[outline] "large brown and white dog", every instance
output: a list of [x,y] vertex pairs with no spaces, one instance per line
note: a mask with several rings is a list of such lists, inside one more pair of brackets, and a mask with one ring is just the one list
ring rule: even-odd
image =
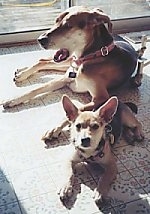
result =
[[[128,42],[117,39],[119,37],[113,38],[112,34],[112,24],[108,16],[98,9],[91,9],[80,6],[76,6],[68,9],[66,11],[59,15],[54,26],[39,37],[38,40],[42,47],[46,49],[57,50],[56,54],[54,55],[54,59],[41,60],[31,68],[21,69],[16,72],[14,79],[16,83],[24,80],[38,71],[46,69],[54,69],[60,71],[66,71],[63,77],[51,81],[38,88],[31,91],[21,96],[2,103],[5,108],[12,107],[27,102],[35,97],[44,93],[48,93],[61,88],[67,85],[72,90],[78,92],[89,92],[92,98],[90,103],[86,104],[83,108],[83,110],[90,110],[95,109],[109,98],[108,90],[114,88],[118,87],[128,81],[134,72],[137,65],[138,56],[136,52]],[[138,72],[135,79],[136,83],[142,79]]]
[[70,155],[68,159],[67,165],[67,169],[63,174],[67,173],[67,178],[64,185],[60,190],[59,194],[62,201],[64,203],[68,202],[73,193],[74,175],[74,171],[76,164],[83,162],[91,163],[95,163],[101,166],[104,170],[102,176],[100,176],[97,187],[96,187],[94,196],[96,204],[100,205],[107,196],[110,186],[113,181],[116,177],[117,173],[117,167],[115,159],[111,150],[111,144],[117,142],[122,132],[122,129],[124,129],[123,135],[131,141],[137,140],[139,141],[143,139],[141,124],[137,120],[129,107],[125,104],[118,102],[118,98],[114,96],[110,98],[94,112],[95,111],[86,111],[82,112],[73,103],[66,95],[64,95],[62,101],[65,112],[68,119],[68,123],[70,123],[70,132],[71,142],[72,149],[69,150]]

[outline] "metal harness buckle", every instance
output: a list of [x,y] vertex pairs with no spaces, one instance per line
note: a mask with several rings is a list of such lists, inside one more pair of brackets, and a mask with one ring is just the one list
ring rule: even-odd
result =
[[100,49],[102,56],[107,56],[109,52],[108,47],[106,46],[104,47],[103,47]]
[[71,78],[76,78],[76,70],[77,68],[72,64],[74,63],[70,63],[70,68],[72,68],[72,71],[69,71],[69,73],[68,77]]

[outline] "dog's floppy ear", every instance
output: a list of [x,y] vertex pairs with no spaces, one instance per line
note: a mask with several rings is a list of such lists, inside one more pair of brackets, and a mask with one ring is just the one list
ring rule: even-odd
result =
[[115,114],[117,110],[118,106],[118,100],[116,96],[114,96],[112,97],[100,107],[97,111],[99,111],[99,117],[103,119],[105,123],[108,123],[112,121],[113,117]]
[[108,25],[108,30],[111,34],[112,32],[112,24],[110,18],[101,10],[97,8],[96,8],[92,10],[91,9],[91,13],[88,20],[89,23],[94,26],[99,25],[105,23],[109,24]]
[[56,18],[56,23],[57,23],[61,22],[63,18],[67,15],[68,15],[69,11],[68,13],[67,11],[62,13]]
[[66,115],[70,121],[74,121],[78,115],[78,109],[72,102],[69,98],[69,97],[65,95],[62,97],[62,101],[63,107],[66,113]]

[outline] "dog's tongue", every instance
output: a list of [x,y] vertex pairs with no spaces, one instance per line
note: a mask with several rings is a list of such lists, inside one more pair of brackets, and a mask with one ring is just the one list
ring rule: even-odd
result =
[[56,62],[60,62],[66,60],[69,56],[69,51],[67,49],[63,48],[64,49],[60,49],[55,53],[54,57],[54,61]]

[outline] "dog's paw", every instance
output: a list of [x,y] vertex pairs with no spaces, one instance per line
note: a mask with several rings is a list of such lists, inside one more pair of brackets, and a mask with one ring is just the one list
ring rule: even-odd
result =
[[73,194],[73,188],[71,184],[69,183],[67,184],[62,188],[60,190],[58,193],[61,201],[64,203],[68,202],[69,199],[69,197],[70,199]]
[[135,139],[134,137],[135,141],[142,142],[143,141],[145,137],[143,132],[142,131],[139,135],[135,135]]
[[42,139],[46,145],[50,143],[51,140],[56,139],[58,138],[61,133],[61,129],[57,128],[52,129],[54,130],[48,131],[43,135]]
[[104,200],[100,192],[99,192],[97,188],[95,188],[93,198],[97,206],[100,207],[103,205],[104,201]]
[[21,82],[21,81],[25,80],[28,76],[26,73],[26,72],[28,69],[28,67],[24,67],[26,68],[18,69],[15,71],[15,75],[14,79],[13,79],[15,83]]
[[3,102],[2,104],[4,109],[6,109],[14,107],[22,103],[20,102],[19,102],[16,100],[11,100],[9,101]]
[[126,129],[125,132],[124,136],[126,140],[129,144],[134,145],[135,142],[142,142],[144,139],[144,134],[141,128],[137,127],[132,130],[130,129]]

